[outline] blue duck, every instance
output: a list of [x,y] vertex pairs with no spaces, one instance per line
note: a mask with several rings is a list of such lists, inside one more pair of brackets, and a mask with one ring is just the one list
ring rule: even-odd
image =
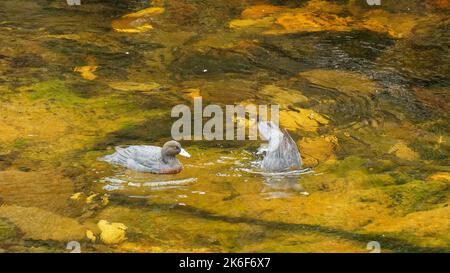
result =
[[279,172],[300,169],[302,164],[300,153],[295,142],[285,129],[280,129],[275,123],[266,121],[260,121],[258,124],[258,129],[262,137],[269,142],[267,147],[259,150],[259,153],[265,153],[261,166],[263,170],[273,172]]
[[186,152],[177,141],[172,140],[165,143],[162,148],[155,146],[149,146],[139,145],[129,146],[125,148],[116,147],[116,153],[99,158],[99,160],[107,162],[111,164],[120,165],[139,172],[147,172],[159,174],[175,174],[182,171],[183,167],[179,160],[175,156],[179,154],[185,157],[190,157],[189,153]]

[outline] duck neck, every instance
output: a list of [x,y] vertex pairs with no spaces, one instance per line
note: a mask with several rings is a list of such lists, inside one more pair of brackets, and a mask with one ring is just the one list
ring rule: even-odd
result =
[[167,155],[163,150],[161,155],[162,157],[162,161],[167,164],[171,164],[177,160],[175,156],[169,155]]

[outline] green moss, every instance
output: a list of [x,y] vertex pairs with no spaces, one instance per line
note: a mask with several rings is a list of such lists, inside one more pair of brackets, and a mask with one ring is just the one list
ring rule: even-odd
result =
[[413,181],[404,185],[396,186],[391,186],[383,188],[383,191],[389,195],[388,207],[394,207],[398,210],[402,210],[406,213],[417,211],[428,210],[437,207],[446,203],[450,194],[450,184],[445,181]]
[[384,173],[394,171],[397,166],[390,160],[371,160],[371,161],[367,163],[367,168],[369,169],[369,173],[373,173],[375,174],[380,173]]
[[405,184],[413,180],[410,176],[404,173],[392,173],[391,176],[393,177],[394,181],[395,184],[400,185]]
[[16,138],[12,144],[12,147],[17,150],[21,150],[27,146],[27,141],[23,138],[17,138],[17,140]]
[[15,227],[9,224],[5,221],[1,219],[0,220],[0,241],[15,237],[16,236],[16,232]]
[[425,160],[434,160],[439,161],[448,160],[448,156],[450,153],[450,146],[448,145],[441,145],[441,147],[440,148],[436,148],[436,142],[431,142],[419,141],[420,140],[413,142],[411,146],[413,150],[417,151],[420,155],[421,158]]
[[350,156],[339,162],[338,163],[333,165],[328,168],[328,171],[333,173],[341,177],[346,177],[349,172],[358,170],[363,169],[363,171],[367,171],[366,170],[363,166],[366,162],[366,160],[362,158],[354,156]]
[[28,97],[32,100],[41,100],[39,99],[47,100],[54,103],[57,103],[63,106],[66,106],[78,104],[85,102],[86,100],[76,95],[72,90],[67,87],[65,83],[59,80],[52,80],[38,83],[33,85],[29,87],[24,88],[28,93]]
[[367,182],[370,186],[377,187],[387,186],[395,184],[395,180],[394,179],[391,175],[385,174],[379,174],[375,175],[370,175],[368,178]]

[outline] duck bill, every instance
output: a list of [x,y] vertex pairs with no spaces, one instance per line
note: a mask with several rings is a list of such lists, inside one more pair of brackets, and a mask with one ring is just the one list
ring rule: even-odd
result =
[[182,148],[179,154],[184,157],[189,158],[192,156],[185,150],[183,149]]

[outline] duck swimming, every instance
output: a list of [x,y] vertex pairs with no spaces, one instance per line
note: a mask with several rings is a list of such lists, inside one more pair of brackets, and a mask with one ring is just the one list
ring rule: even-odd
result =
[[190,156],[181,146],[178,142],[173,140],[165,143],[162,148],[155,146],[149,146],[139,145],[129,146],[125,148],[116,147],[116,153],[99,158],[99,160],[107,162],[111,164],[119,165],[141,172],[147,172],[159,174],[175,174],[182,171],[183,167],[179,160],[175,156],[179,155],[189,158]]
[[296,169],[300,169],[302,164],[300,153],[295,142],[294,141],[285,129],[280,129],[274,122],[260,121],[258,124],[258,129],[262,137],[269,142],[267,146],[259,149],[258,153],[266,153],[261,164],[261,168],[266,171],[275,172],[281,172]]

